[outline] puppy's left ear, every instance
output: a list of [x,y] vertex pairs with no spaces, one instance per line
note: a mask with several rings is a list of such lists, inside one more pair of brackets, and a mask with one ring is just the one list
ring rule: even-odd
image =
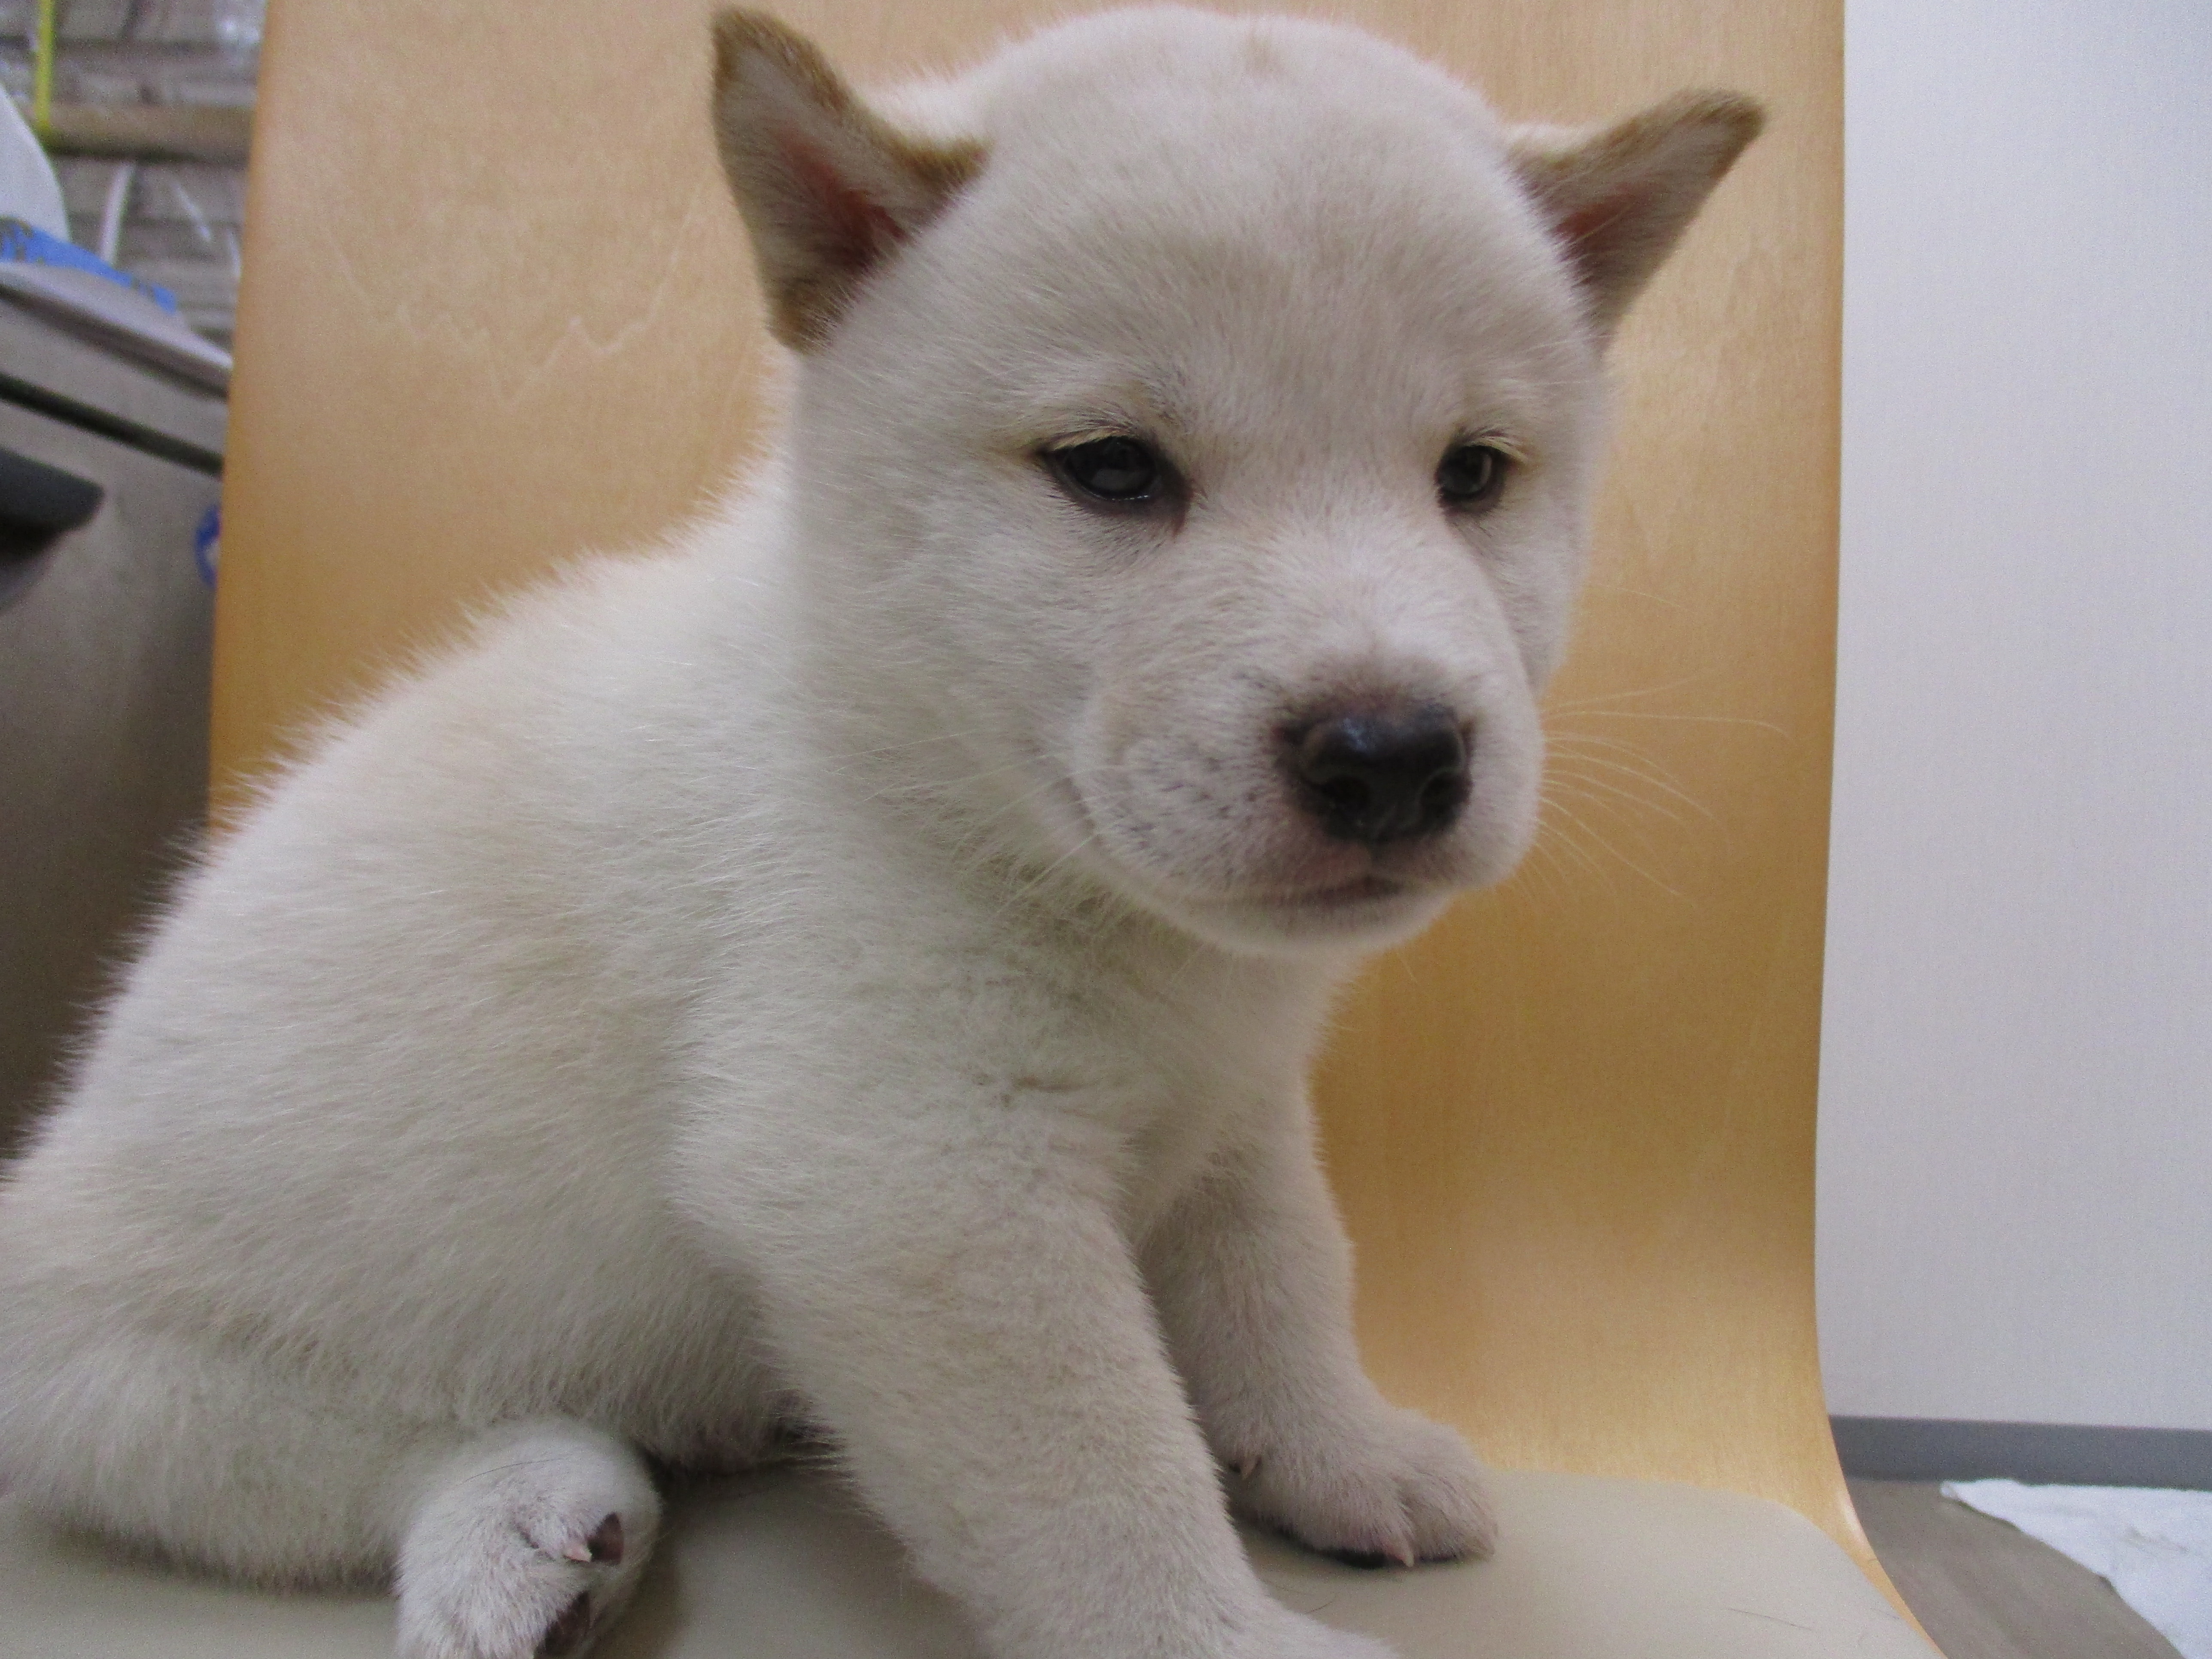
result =
[[1604,129],[1524,128],[1512,135],[1510,163],[1565,250],[1601,338],[1609,337],[1628,305],[1665,258],[1707,196],[1764,125],[1765,112],[1755,100],[1728,91],[1691,91],[1675,94],[1645,111]]
[[720,159],[751,239],[770,305],[771,330],[787,344],[803,351],[821,343],[842,316],[861,283],[928,223],[981,167],[984,154],[978,144],[934,143],[900,133],[865,106],[811,42],[766,15],[732,10],[716,16],[713,118]]

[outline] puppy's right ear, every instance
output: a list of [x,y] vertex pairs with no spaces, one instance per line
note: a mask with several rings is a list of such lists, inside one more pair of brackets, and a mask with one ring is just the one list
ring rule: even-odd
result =
[[716,17],[713,117],[720,158],[751,239],[768,296],[772,331],[786,344],[804,351],[825,339],[863,280],[934,217],[982,165],[981,146],[922,141],[900,134],[864,106],[811,44],[774,19],[751,12],[726,11]]
[[1627,306],[1666,257],[1714,186],[1763,128],[1765,113],[1758,101],[1739,94],[1706,90],[1679,94],[1607,129],[1578,131],[1543,127],[1522,128],[1511,145],[1514,167],[1566,253],[1601,338],[1610,335]]

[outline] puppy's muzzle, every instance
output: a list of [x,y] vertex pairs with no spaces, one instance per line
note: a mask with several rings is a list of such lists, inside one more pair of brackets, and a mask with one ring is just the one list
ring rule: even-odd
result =
[[1330,838],[1375,847],[1442,833],[1457,821],[1468,799],[1470,749],[1467,732],[1450,708],[1434,702],[1333,710],[1283,732],[1286,762],[1300,804]]

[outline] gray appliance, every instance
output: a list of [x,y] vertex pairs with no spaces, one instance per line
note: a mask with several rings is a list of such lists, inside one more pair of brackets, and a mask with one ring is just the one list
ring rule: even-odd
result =
[[0,289],[0,1158],[17,1146],[140,925],[188,855],[205,816],[212,613],[211,569],[201,548],[218,495],[226,409],[220,375],[179,371],[177,356],[135,345],[126,331],[88,327],[52,307]]

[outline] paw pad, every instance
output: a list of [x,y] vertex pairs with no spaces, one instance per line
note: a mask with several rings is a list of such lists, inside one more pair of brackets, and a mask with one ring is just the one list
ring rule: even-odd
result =
[[588,1594],[579,1593],[546,1629],[535,1650],[538,1659],[558,1659],[578,1651],[591,1632],[592,1614]]
[[1381,1570],[1387,1567],[1410,1565],[1382,1553],[1350,1549],[1325,1549],[1319,1552],[1326,1557],[1345,1565],[1365,1571]]

